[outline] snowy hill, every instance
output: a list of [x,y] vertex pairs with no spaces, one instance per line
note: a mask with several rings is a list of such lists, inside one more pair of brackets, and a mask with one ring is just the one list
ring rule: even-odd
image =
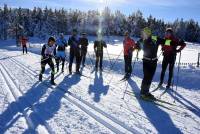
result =
[[[200,123],[200,68],[196,68],[197,57],[200,47],[196,45],[188,45],[182,53],[179,81],[177,90],[169,91],[163,94],[164,89],[160,89],[152,93],[157,97],[160,98],[165,102],[157,102],[156,104],[149,102],[145,102],[136,97],[139,92],[143,75],[142,70],[142,61],[141,63],[142,52],[140,52],[138,61],[136,62],[131,79],[126,82],[118,82],[123,77],[124,69],[123,53],[119,56],[122,49],[122,39],[118,37],[112,37],[107,40],[109,42],[108,49],[104,51],[104,72],[92,72],[94,65],[94,55],[92,43],[95,37],[89,37],[91,42],[90,44],[86,61],[86,67],[81,69],[84,76],[79,76],[75,74],[71,76],[68,75],[68,70],[65,66],[65,73],[57,73],[55,82],[59,85],[54,87],[49,85],[49,68],[45,73],[44,83],[38,82],[38,76],[40,69],[40,51],[42,42],[35,41],[31,40],[29,51],[28,55],[22,55],[21,48],[16,48],[14,44],[14,40],[10,40],[1,42],[0,51],[0,129],[0,133],[37,133],[41,134],[48,133],[57,133],[61,134],[72,133],[107,133],[163,133],[169,134],[176,133],[196,134],[200,133],[199,127]],[[162,56],[160,56],[158,65],[151,88],[151,92],[157,87],[159,80],[161,69],[161,64]],[[177,70],[176,65],[174,79],[176,86]],[[69,50],[65,51],[68,55]],[[179,56],[177,55],[177,63]],[[65,65],[68,66],[68,61]],[[110,67],[113,63],[113,68]]]

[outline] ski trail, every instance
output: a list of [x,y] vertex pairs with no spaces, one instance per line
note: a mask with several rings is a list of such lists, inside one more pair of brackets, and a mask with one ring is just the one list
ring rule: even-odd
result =
[[[29,114],[27,114],[32,112],[36,113],[35,119],[39,122],[43,122],[41,123],[44,124],[44,128],[43,126],[42,131],[52,134],[54,134],[55,133],[51,127],[49,126],[47,122],[45,122],[39,114],[38,112],[37,114],[37,109],[25,98],[23,99],[26,101],[21,101],[21,103],[18,103],[20,110],[23,114],[26,120],[28,125],[31,130],[31,131],[35,131],[35,127],[33,121],[29,118]],[[16,102],[22,95],[23,97],[23,93],[18,87],[18,85],[15,79],[8,71],[2,63],[0,63],[0,70],[2,74],[4,79],[6,82],[8,86],[10,91],[11,91],[12,95],[15,99]],[[25,110],[22,108],[24,106],[28,106],[30,107]]]
[[[52,86],[48,84],[43,84],[45,85],[49,88],[55,89],[58,89],[59,91],[67,93],[68,94],[63,97],[75,105],[80,109],[93,118],[104,126],[106,127],[115,133],[141,133],[135,129],[128,126],[123,122],[120,121],[114,117],[110,115],[98,108],[86,101],[82,99],[78,96],[74,94],[69,91],[65,91],[63,88],[58,86],[54,88],[50,87]],[[29,68],[28,68],[24,65],[18,61],[12,58],[8,60],[10,60],[15,63],[15,65],[19,66],[20,69],[22,69],[22,68],[28,72],[28,73],[26,74],[35,79],[37,79],[35,71]]]

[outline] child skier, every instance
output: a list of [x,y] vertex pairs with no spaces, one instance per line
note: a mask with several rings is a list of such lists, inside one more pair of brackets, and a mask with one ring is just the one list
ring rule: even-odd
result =
[[42,81],[42,74],[44,73],[46,64],[48,64],[50,66],[51,70],[51,83],[52,85],[56,85],[54,81],[54,76],[55,72],[54,68],[54,64],[52,60],[52,59],[56,54],[56,50],[55,39],[54,37],[51,37],[48,39],[48,43],[43,45],[41,53],[42,58],[41,59],[41,71],[39,75],[39,80]]

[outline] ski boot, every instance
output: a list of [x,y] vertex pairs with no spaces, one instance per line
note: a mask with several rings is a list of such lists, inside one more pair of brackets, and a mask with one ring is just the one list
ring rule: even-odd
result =
[[142,94],[141,93],[140,98],[147,101],[153,101],[157,99],[150,93],[144,93],[146,94]]

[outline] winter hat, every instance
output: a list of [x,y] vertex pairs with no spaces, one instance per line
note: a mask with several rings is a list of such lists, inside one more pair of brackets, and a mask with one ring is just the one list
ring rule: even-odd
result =
[[151,36],[152,32],[150,28],[146,27],[143,29],[143,32],[147,34],[149,36]]
[[167,32],[173,33],[173,32],[172,28],[167,28],[166,31]]
[[123,34],[126,36],[130,35],[129,34],[129,32],[127,31]]
[[48,42],[52,41],[55,42],[55,39],[52,35],[50,38],[49,36]]

